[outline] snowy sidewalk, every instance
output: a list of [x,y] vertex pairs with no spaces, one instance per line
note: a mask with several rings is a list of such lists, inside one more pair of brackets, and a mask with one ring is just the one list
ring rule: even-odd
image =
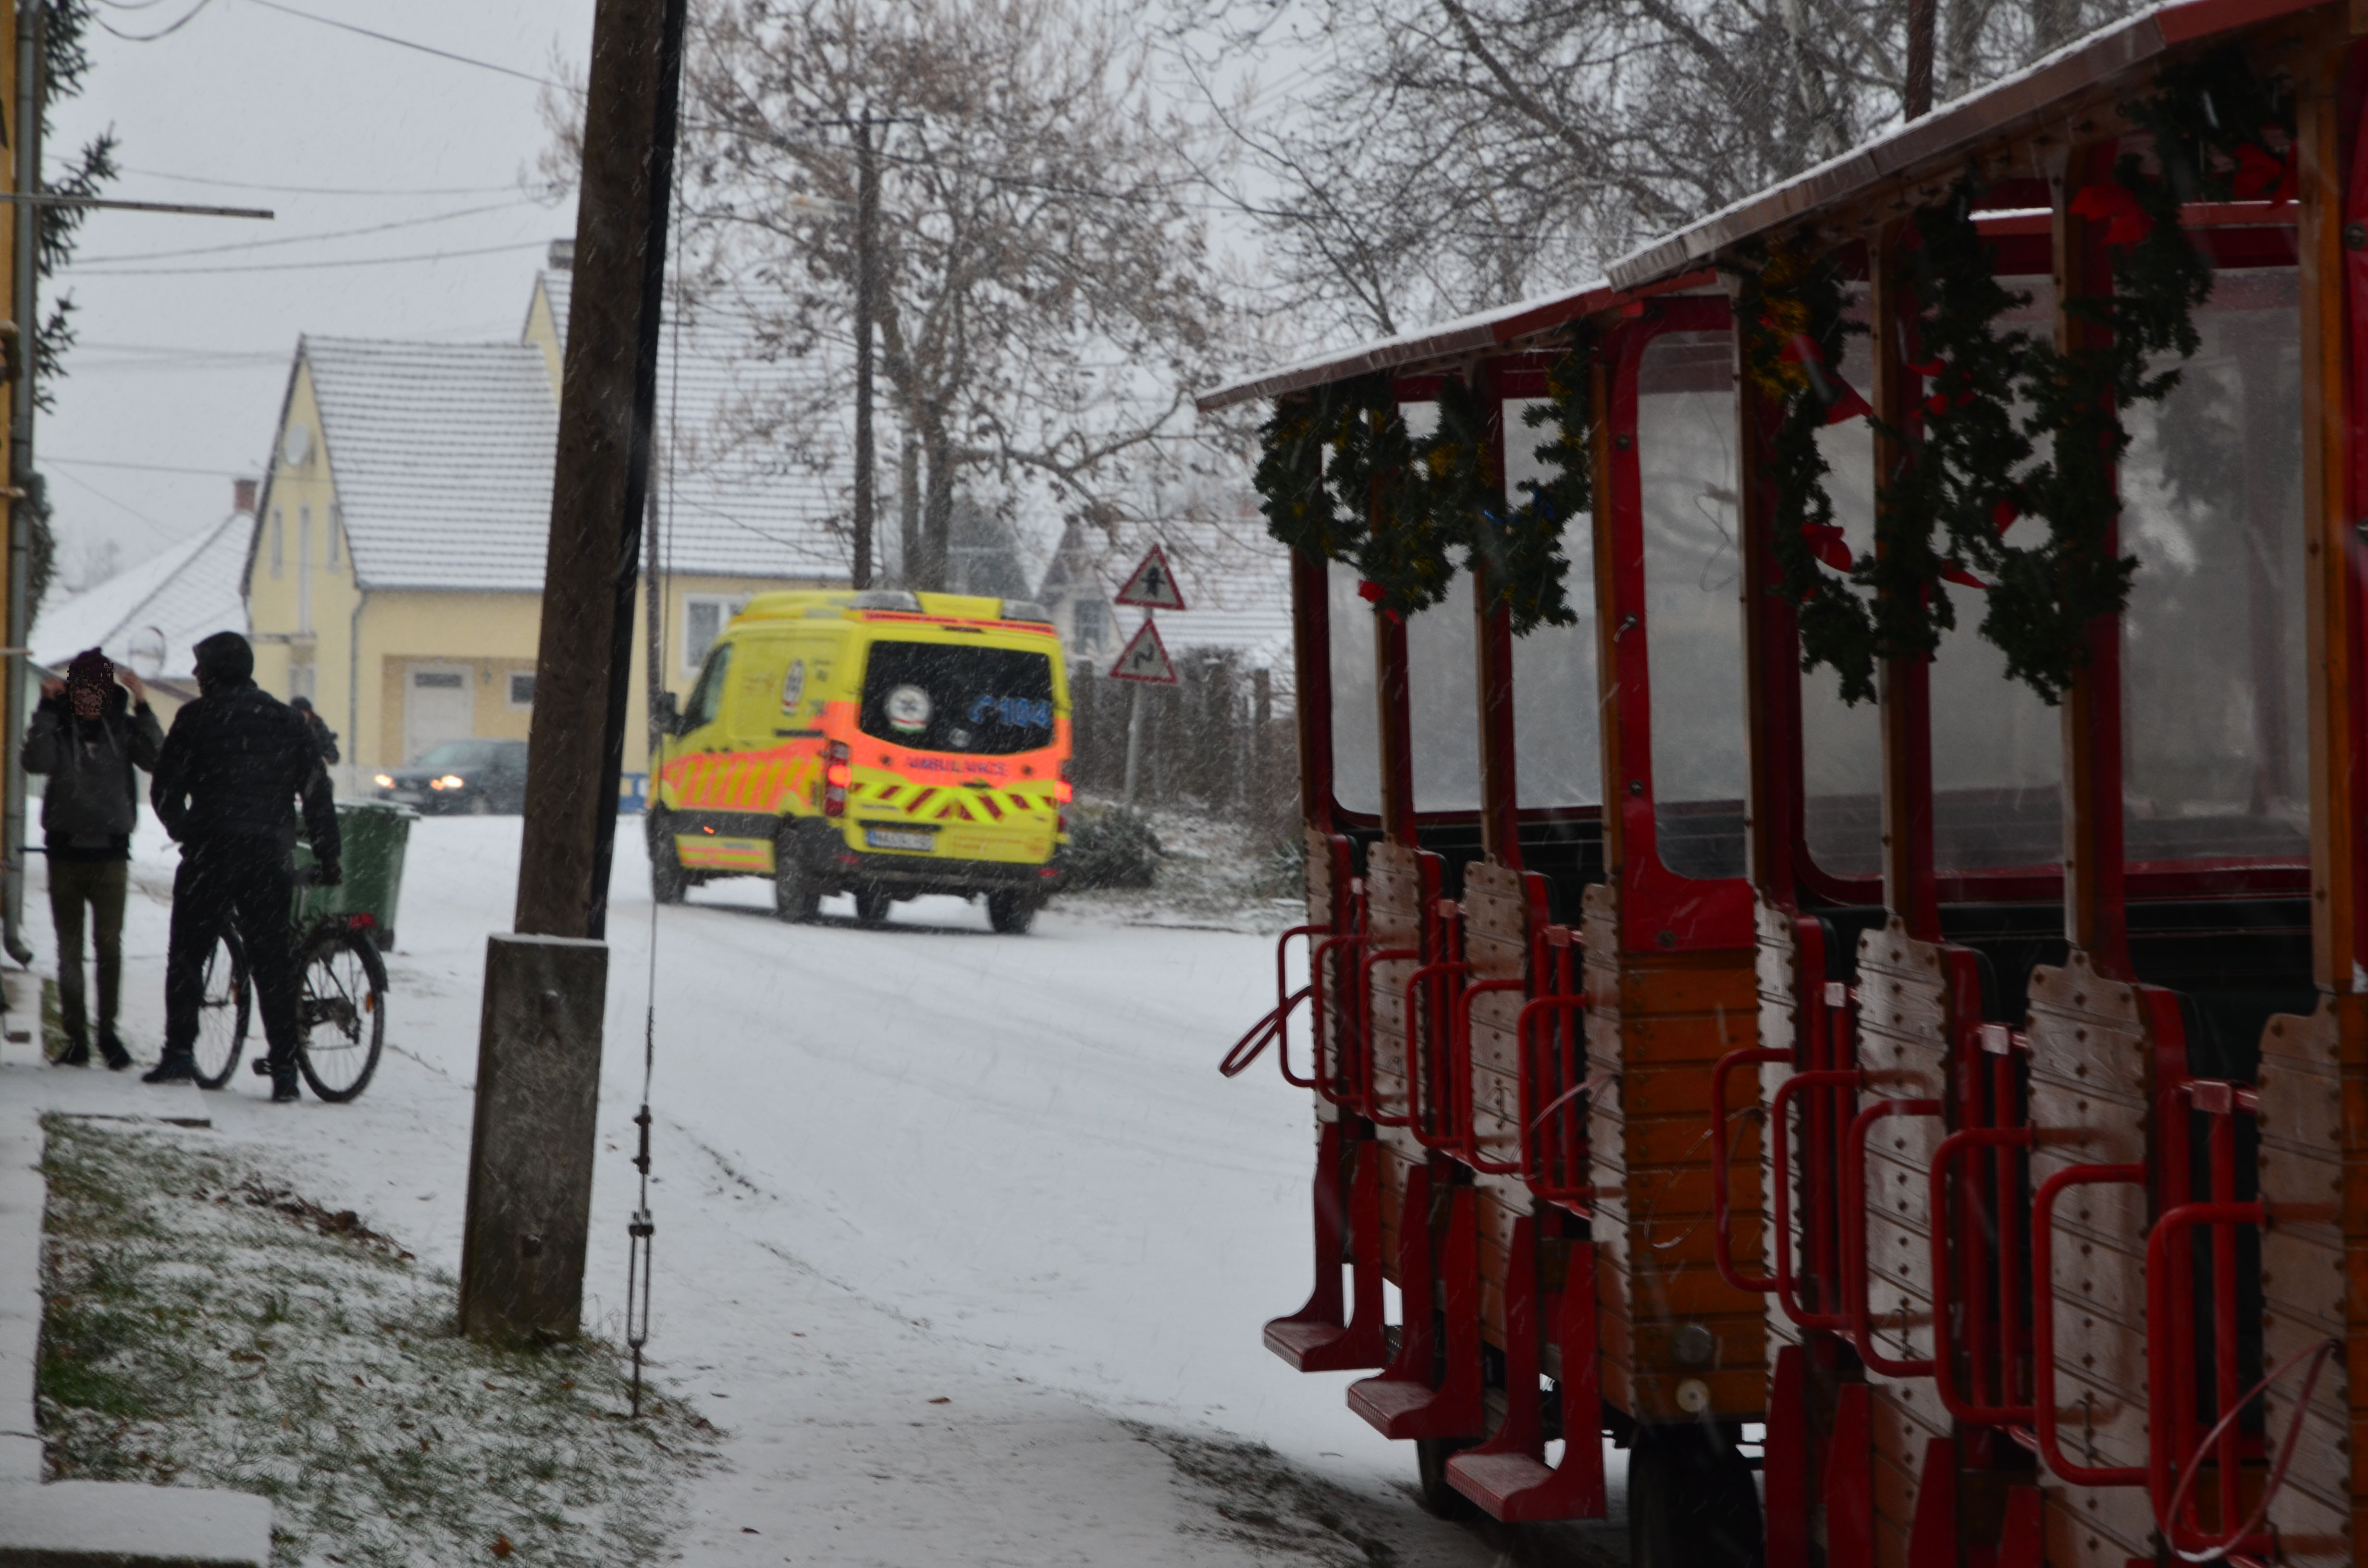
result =
[[[263,1568],[269,1562],[272,1509],[265,1499],[233,1492],[94,1482],[45,1483],[34,1395],[43,1306],[41,1264],[44,1205],[42,1116],[53,1113],[134,1118],[202,1126],[209,1112],[194,1086],[148,1087],[105,1071],[42,1066],[37,1031],[33,1041],[0,1047],[0,1562],[90,1562]],[[10,1013],[10,1028],[21,1023],[23,1014]]]
[[[1221,1081],[1212,1062],[1273,984],[1269,940],[1219,933],[1104,929],[1055,907],[1025,939],[990,936],[982,913],[948,900],[902,906],[891,930],[779,925],[754,882],[703,891],[659,920],[655,1371],[723,1430],[726,1463],[691,1483],[679,1552],[698,1564],[1363,1563],[1369,1539],[1405,1562],[1479,1568],[1497,1553],[1412,1505],[1410,1449],[1383,1442],[1342,1406],[1343,1376],[1298,1377],[1262,1349],[1258,1325],[1307,1291],[1305,1098],[1266,1078]],[[516,818],[420,822],[409,855],[384,1062],[354,1105],[272,1107],[249,1074],[204,1101],[218,1137],[254,1146],[316,1201],[345,1208],[441,1267],[458,1267],[484,935],[507,926],[518,836]],[[587,1317],[619,1333],[648,934],[646,870],[626,823],[620,835]],[[156,1049],[171,855],[146,828],[126,934],[126,1040],[144,1057]],[[94,1080],[137,1106],[139,1085],[101,1074]]]

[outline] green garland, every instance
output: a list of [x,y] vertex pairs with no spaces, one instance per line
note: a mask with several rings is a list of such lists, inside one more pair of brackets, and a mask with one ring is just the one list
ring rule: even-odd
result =
[[[1573,624],[1564,585],[1569,565],[1560,548],[1560,520],[1572,493],[1567,480],[1532,490],[1529,505],[1508,510],[1500,505],[1488,480],[1488,410],[1473,386],[1451,377],[1440,386],[1438,429],[1419,442],[1411,437],[1384,373],[1325,386],[1309,395],[1280,402],[1260,432],[1262,450],[1254,476],[1271,536],[1295,551],[1356,566],[1365,596],[1382,610],[1404,616],[1443,600],[1459,565],[1449,552],[1461,549],[1463,567],[1486,559],[1492,602],[1510,608],[1517,634],[1543,623]],[[1540,451],[1586,447],[1583,424]],[[1588,488],[1583,465],[1577,491],[1583,509]],[[1576,398],[1585,403],[1585,377],[1580,372]]]
[[1870,584],[1879,563],[1873,556],[1853,556],[1838,524],[1825,481],[1830,470],[1818,446],[1817,432],[1838,417],[1850,417],[1856,396],[1838,374],[1850,332],[1840,281],[1829,261],[1814,259],[1799,245],[1752,248],[1734,266],[1740,284],[1737,303],[1746,378],[1778,415],[1761,459],[1761,475],[1772,490],[1771,549],[1778,573],[1772,590],[1795,606],[1804,673],[1823,665],[1835,669],[1846,702],[1873,699],[1875,662],[1882,656],[1877,606],[1852,587]]
[[[2101,225],[2114,286],[2110,298],[2073,297],[2064,310],[2088,329],[2071,350],[1998,323],[2029,299],[2000,287],[1972,215],[1980,187],[1968,173],[1940,204],[1914,214],[1893,282],[1914,308],[1910,364],[1928,390],[1913,432],[1886,430],[1911,456],[1880,488],[1874,553],[1852,558],[1839,542],[1814,437],[1830,415],[1825,381],[1813,367],[1838,363],[1841,325],[1839,285],[1831,272],[1782,247],[1758,252],[1739,265],[1746,370],[1782,412],[1765,462],[1779,496],[1772,528],[1779,591],[1798,605],[1803,668],[1834,667],[1847,701],[1873,697],[1873,666],[1883,659],[1930,656],[1956,619],[1946,582],[1987,591],[1981,633],[2007,654],[2008,674],[2054,704],[2087,661],[2089,626],[2125,607],[2136,558],[2107,550],[2120,507],[2116,472],[2130,445],[2121,411],[2169,395],[2180,371],[2149,371],[2158,356],[2192,357],[2199,342],[2192,314],[2212,291],[2212,270],[2179,222],[2183,201],[2288,198],[2294,187],[2291,90],[2257,77],[2233,46],[2162,74],[2156,95],[2123,108],[2155,141],[2155,168],[2133,153],[2118,158],[2110,179],[2081,190],[2072,211]],[[2026,513],[2046,521],[2045,540],[2030,547],[2007,544],[2005,531]],[[2044,440],[2046,460],[2028,467]]]
[[1550,437],[1531,451],[1534,458],[1553,469],[1554,478],[1521,482],[1526,500],[1497,516],[1493,509],[1485,514],[1490,526],[1478,536],[1489,564],[1490,608],[1508,608],[1513,634],[1522,636],[1543,625],[1569,626],[1577,621],[1565,592],[1570,563],[1562,544],[1568,522],[1593,514],[1592,346],[1576,330],[1565,352],[1548,373],[1548,398],[1525,412],[1522,422],[1532,429],[1553,428]]

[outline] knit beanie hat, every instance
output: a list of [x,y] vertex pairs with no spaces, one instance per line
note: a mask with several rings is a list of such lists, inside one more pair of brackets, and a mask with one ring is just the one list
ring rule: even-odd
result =
[[78,695],[86,691],[93,691],[103,697],[115,681],[115,665],[100,649],[93,648],[78,653],[68,665],[66,680],[70,694]]

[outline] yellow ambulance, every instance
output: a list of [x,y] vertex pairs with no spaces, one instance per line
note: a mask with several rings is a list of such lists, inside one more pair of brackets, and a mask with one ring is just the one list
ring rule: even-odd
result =
[[754,597],[721,635],[678,710],[669,692],[658,697],[663,742],[646,822],[655,897],[675,903],[693,885],[723,876],[769,876],[780,919],[809,921],[825,895],[851,892],[860,924],[881,924],[894,902],[929,892],[985,898],[996,931],[1022,934],[1058,882],[1055,857],[1066,840],[1071,730],[1064,657],[1051,618],[1031,603],[979,597],[875,590],[774,593]]

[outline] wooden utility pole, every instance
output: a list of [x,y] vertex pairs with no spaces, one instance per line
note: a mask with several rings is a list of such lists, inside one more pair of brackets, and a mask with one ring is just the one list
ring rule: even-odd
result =
[[875,494],[873,414],[875,317],[877,309],[879,188],[878,169],[871,138],[873,120],[867,106],[854,126],[859,166],[859,186],[856,227],[857,261],[855,457],[852,586],[860,591],[873,585]]
[[[7,480],[9,492],[5,631],[6,709],[5,758],[0,758],[0,946],[19,963],[29,964],[32,956],[22,937],[28,789],[15,737],[24,734],[28,722],[26,648],[30,627],[30,566],[32,538],[42,501],[40,481],[35,471],[34,430],[40,208],[15,203],[10,235],[10,309],[16,325],[10,350],[13,372],[9,389]],[[39,193],[41,166],[41,107],[46,0],[19,0],[14,18],[15,102],[8,121],[14,156],[13,192],[19,197]]]
[[529,793],[516,911],[518,932],[597,939],[605,933],[606,881],[614,842],[643,527],[650,478],[667,220],[686,0],[598,0],[584,137],[584,153],[529,765]]
[[578,1332],[600,1060],[607,889],[614,846],[643,529],[650,477],[666,233],[687,0],[596,0],[571,308],[566,345],[514,936],[489,938],[461,1289],[461,1326],[472,1337],[511,1342],[567,1337]]

